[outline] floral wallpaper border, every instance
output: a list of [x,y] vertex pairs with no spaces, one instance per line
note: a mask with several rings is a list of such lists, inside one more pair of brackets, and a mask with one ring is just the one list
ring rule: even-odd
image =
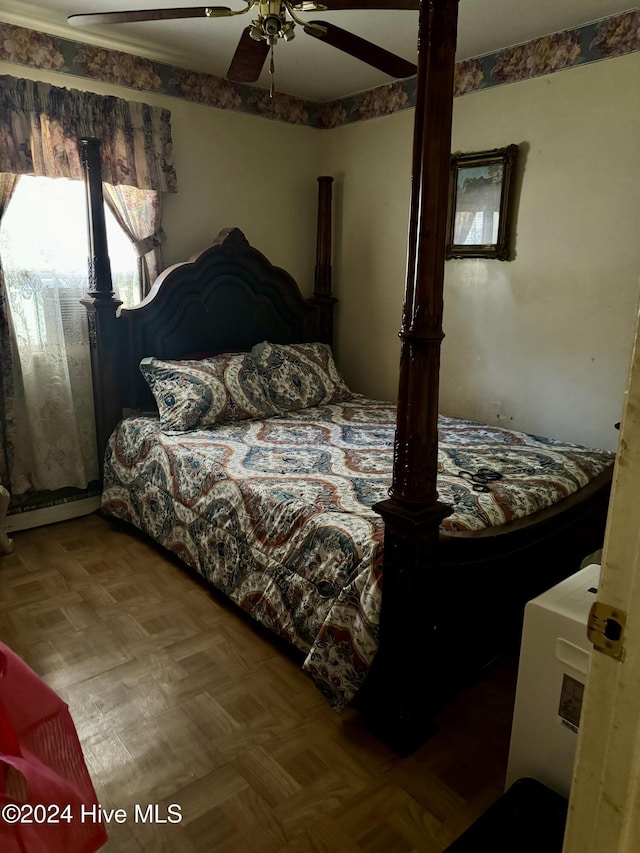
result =
[[[273,98],[261,88],[232,83],[223,78],[157,62],[114,50],[93,46],[0,22],[0,60],[20,65],[60,72],[122,86],[140,91],[159,93],[218,108],[234,110],[284,122],[320,128],[333,128],[341,125],[391,114],[415,106],[416,78],[399,81],[346,98],[319,104],[276,92]],[[460,96],[495,86],[524,80],[607,58],[612,58],[640,50],[640,10],[632,10],[583,27],[550,35],[485,56],[456,63],[454,94]]]

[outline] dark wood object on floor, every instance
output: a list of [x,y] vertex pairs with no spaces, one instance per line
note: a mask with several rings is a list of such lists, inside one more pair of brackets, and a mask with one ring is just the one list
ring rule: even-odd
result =
[[478,853],[485,850],[499,853],[562,853],[568,803],[564,797],[534,779],[525,778],[517,780],[503,796],[494,804],[457,840],[447,848],[446,853]]

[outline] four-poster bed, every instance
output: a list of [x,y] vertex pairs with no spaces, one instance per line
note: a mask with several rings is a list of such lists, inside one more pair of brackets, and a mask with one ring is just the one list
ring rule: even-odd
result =
[[[438,386],[449,169],[453,74],[458,0],[430,0],[421,8],[410,227],[395,437],[387,435],[390,490],[377,491],[356,524],[372,527],[379,561],[371,561],[357,590],[349,588],[349,601],[362,616],[382,585],[377,651],[355,700],[372,728],[400,752],[407,753],[428,736],[433,714],[452,692],[517,640],[524,602],[578,568],[581,558],[602,544],[612,466],[601,461],[589,484],[545,510],[472,533],[445,527],[452,508],[438,500],[438,431],[449,426],[438,419]],[[222,232],[213,245],[187,263],[165,270],[141,305],[121,312],[112,292],[103,220],[99,149],[96,140],[81,141],[89,201],[91,291],[87,297],[99,448],[102,453],[124,410],[148,411],[156,402],[138,366],[151,356],[173,379],[185,369],[190,387],[202,370],[194,356],[225,354],[224,371],[233,363],[246,370],[245,352],[258,360],[283,355],[265,343],[294,346],[297,367],[327,376],[333,369],[324,350],[303,345],[332,342],[331,244],[331,177],[320,177],[315,288],[313,298],[304,300],[294,280],[252,247],[238,228]],[[171,513],[164,486],[178,467],[175,435],[134,419],[111,438],[105,469],[105,509],[152,532],[163,512]],[[352,458],[366,420],[387,417],[372,403],[365,417],[331,374],[336,387],[302,411],[277,413],[272,424],[268,413],[219,426],[205,439],[197,431],[185,438],[191,472],[201,469],[203,443],[227,447],[255,430],[273,458],[285,421],[300,435],[312,429],[324,431],[315,452],[320,455],[331,430],[339,432],[340,453]],[[326,656],[315,672],[344,653],[341,614],[335,615],[316,647]],[[184,535],[173,539],[160,522],[156,538],[202,571],[203,556],[192,557]],[[126,497],[127,481],[144,481],[144,496]],[[323,541],[349,538],[332,522]],[[239,478],[236,486],[248,506],[257,500]],[[268,596],[246,591],[239,599],[262,605]],[[183,528],[189,501],[177,501],[175,511]],[[375,467],[381,447],[371,450],[363,466]],[[228,468],[211,477],[225,483],[232,479]],[[316,404],[328,421],[311,422]],[[471,485],[491,493],[491,478]],[[297,612],[315,600],[304,592]],[[327,580],[314,584],[324,601]],[[137,464],[151,457],[153,474]],[[225,561],[228,554],[218,540],[218,555]],[[353,534],[354,552],[365,548]],[[216,585],[236,590],[235,581]],[[530,441],[502,437],[508,444]],[[205,529],[198,534],[201,541],[211,536]],[[347,486],[336,486],[343,500]],[[255,538],[269,539],[268,529]],[[353,632],[367,632],[361,623]],[[139,444],[127,444],[133,434]]]

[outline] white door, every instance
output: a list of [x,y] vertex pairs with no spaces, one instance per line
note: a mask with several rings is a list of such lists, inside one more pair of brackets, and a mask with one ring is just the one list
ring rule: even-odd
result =
[[623,637],[623,658],[619,661],[594,650],[583,711],[564,847],[564,853],[639,853],[640,844],[640,321],[637,329],[626,395],[605,540],[598,599],[627,613],[627,622]]

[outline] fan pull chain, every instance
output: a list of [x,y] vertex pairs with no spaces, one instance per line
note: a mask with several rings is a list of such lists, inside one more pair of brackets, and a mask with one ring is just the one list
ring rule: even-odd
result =
[[270,86],[269,95],[272,100],[274,93],[275,66],[274,57],[274,44],[271,43],[269,72],[270,76]]

